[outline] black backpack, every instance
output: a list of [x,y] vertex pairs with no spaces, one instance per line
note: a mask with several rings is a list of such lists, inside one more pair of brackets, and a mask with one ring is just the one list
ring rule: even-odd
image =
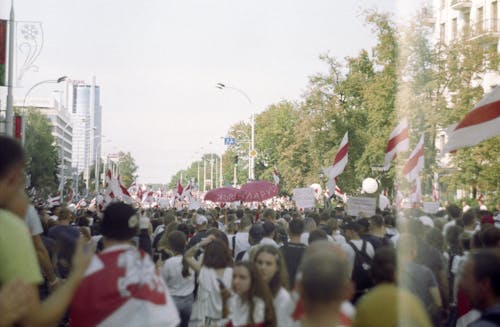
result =
[[356,293],[354,298],[354,302],[369,289],[373,287],[374,285],[371,272],[372,266],[372,260],[366,251],[367,244],[368,242],[366,240],[362,240],[362,247],[360,251],[350,240],[346,242],[352,247],[355,252],[355,258],[351,278],[356,285]]

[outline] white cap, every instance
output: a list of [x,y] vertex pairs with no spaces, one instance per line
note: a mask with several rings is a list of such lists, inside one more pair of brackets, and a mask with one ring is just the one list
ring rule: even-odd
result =
[[426,216],[423,216],[419,217],[420,222],[424,225],[430,227],[434,227],[434,223],[432,219],[430,217]]
[[481,205],[480,207],[480,211],[481,210],[487,211],[488,210],[486,205]]
[[201,215],[197,215],[195,222],[197,225],[201,225],[206,224],[208,223],[208,219],[205,216]]

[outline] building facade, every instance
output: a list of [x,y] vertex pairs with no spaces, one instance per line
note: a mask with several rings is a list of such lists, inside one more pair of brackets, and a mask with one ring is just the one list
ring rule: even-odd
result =
[[90,168],[101,156],[102,124],[101,114],[102,110],[100,102],[100,88],[95,82],[94,77],[91,85],[83,81],[68,80],[66,93],[67,97],[67,104],[73,124],[73,151],[72,164],[75,170],[79,174],[83,172],[85,181],[89,179]]

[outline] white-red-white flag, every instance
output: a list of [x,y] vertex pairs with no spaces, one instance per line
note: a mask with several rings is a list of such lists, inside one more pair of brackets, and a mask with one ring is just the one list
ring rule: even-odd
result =
[[433,200],[436,202],[440,201],[439,200],[439,176],[437,172],[434,172],[434,176],[432,186],[432,192]]
[[385,152],[385,159],[384,170],[386,171],[390,169],[391,163],[396,157],[397,153],[409,150],[409,136],[408,121],[406,116],[395,128],[390,134],[388,143]]
[[500,85],[496,87],[488,94],[475,106],[473,110],[466,114],[464,118],[461,120],[448,137],[448,141],[444,148],[444,152],[450,152],[458,149],[475,145],[484,140],[500,135]]
[[348,138],[348,132],[346,132],[340,144],[339,149],[337,152],[332,165],[324,169],[324,173],[329,179],[327,183],[327,186],[329,190],[330,194],[334,194],[336,185],[335,178],[341,174],[344,170],[347,164],[348,160],[348,151],[349,147]]
[[181,197],[184,191],[184,189],[181,183],[181,179],[179,178],[177,182],[176,189],[175,198],[177,199]]
[[124,186],[120,175],[118,175],[117,181],[120,189],[120,197],[122,201],[129,204],[133,202],[132,197],[129,192],[128,189]]
[[274,166],[273,171],[273,177],[274,183],[275,185],[279,185],[280,179],[279,173],[276,166]]
[[410,202],[412,207],[418,207],[418,203],[419,205],[422,201],[421,184],[420,178],[417,175],[417,177],[413,182],[412,188],[412,192],[410,196]]
[[410,155],[407,162],[403,168],[403,175],[407,178],[409,182],[413,182],[418,176],[420,172],[424,167],[424,137],[423,133],[420,139],[412,153]]

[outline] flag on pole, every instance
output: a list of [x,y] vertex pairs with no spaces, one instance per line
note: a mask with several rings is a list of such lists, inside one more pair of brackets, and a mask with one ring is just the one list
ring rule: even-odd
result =
[[444,147],[444,152],[451,152],[461,148],[472,146],[477,144],[484,140],[500,135],[500,85],[497,86],[476,105],[473,110],[466,114],[465,116],[454,129],[449,136],[447,144]]
[[420,139],[412,153],[410,155],[407,162],[403,168],[403,175],[407,178],[409,182],[413,182],[418,176],[420,172],[424,167],[424,137],[423,133]]
[[327,186],[329,190],[330,194],[334,194],[335,190],[336,183],[335,178],[341,174],[344,170],[347,164],[348,160],[348,151],[349,147],[348,138],[348,132],[346,132],[340,144],[339,149],[335,156],[332,166],[330,166],[324,169],[324,173],[329,179],[327,183]]
[[385,152],[385,160],[384,169],[385,171],[389,170],[391,163],[396,157],[397,153],[409,150],[409,136],[408,121],[406,116],[395,128],[390,134],[388,143]]
[[280,177],[276,166],[274,166],[273,171],[273,177],[274,183],[275,185],[279,185],[280,179]]
[[181,183],[181,178],[179,178],[177,182],[176,189],[175,198],[178,199],[182,196],[184,189]]
[[412,192],[410,196],[410,201],[412,205],[412,207],[417,207],[419,203],[423,202],[422,201],[421,188],[421,183],[420,179],[417,174],[417,176],[416,178],[413,182]]
[[48,200],[47,201],[47,205],[50,209],[52,207],[61,205],[61,194],[58,192],[52,197],[49,196]]
[[439,200],[439,176],[437,172],[434,172],[434,176],[432,186],[432,192],[433,200],[436,202],[440,201]]

